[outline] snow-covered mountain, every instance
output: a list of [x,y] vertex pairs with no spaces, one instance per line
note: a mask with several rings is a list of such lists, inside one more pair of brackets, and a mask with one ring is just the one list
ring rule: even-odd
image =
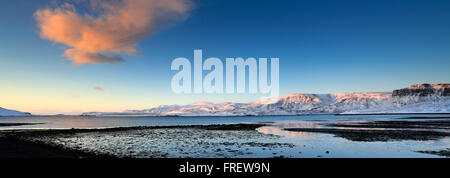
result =
[[384,113],[450,113],[450,84],[418,84],[414,85],[409,86],[411,87],[395,90],[393,91],[391,100],[392,104],[390,105],[379,107],[368,108],[360,110],[343,112],[346,114]]
[[101,113],[95,112],[83,114],[88,115],[98,115],[102,116],[111,115],[138,115],[161,116],[233,116],[256,115],[289,115],[312,114],[358,114],[381,113],[450,113],[450,88],[449,84],[418,84],[407,88],[396,90],[392,92],[371,92],[349,93],[317,94],[292,94],[273,99],[267,99],[249,103],[222,103],[216,104],[205,102],[200,102],[190,105],[165,105],[143,110],[129,110],[124,112],[112,113]]
[[306,114],[331,113],[340,113],[353,110],[357,110],[384,106],[390,104],[391,93],[383,92],[365,92],[361,93],[345,93],[323,94],[293,94],[281,97],[276,99],[272,102],[256,102],[246,107],[259,113],[256,115],[270,115],[273,113],[285,115]]
[[6,109],[0,107],[0,116],[30,116],[31,114],[26,112],[22,112],[14,110],[10,110]]
[[450,113],[450,99],[447,98],[442,100],[432,101],[433,100],[428,101],[418,102],[404,105],[400,105],[396,104],[380,107],[374,108],[370,108],[358,110],[344,112],[341,114],[371,114],[392,113]]

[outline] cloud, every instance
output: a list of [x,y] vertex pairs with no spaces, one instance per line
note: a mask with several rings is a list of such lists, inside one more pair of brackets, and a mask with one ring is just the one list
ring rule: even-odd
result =
[[93,89],[97,91],[104,91],[102,87],[98,86],[95,86]]
[[69,48],[64,52],[64,56],[70,59],[74,64],[79,65],[90,63],[114,63],[125,61],[120,55],[137,55],[136,44],[150,36],[169,23],[179,20],[185,19],[191,6],[191,0],[90,0],[90,14],[77,12],[76,8],[73,4],[65,3],[54,8],[49,7],[37,10],[34,16],[38,23],[41,38],[65,45]]

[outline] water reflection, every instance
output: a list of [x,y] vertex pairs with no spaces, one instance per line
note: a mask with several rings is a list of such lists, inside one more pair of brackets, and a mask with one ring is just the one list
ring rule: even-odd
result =
[[312,135],[312,133],[308,132],[294,132],[283,130],[286,128],[321,128],[324,126],[320,124],[319,125],[320,121],[310,121],[298,120],[296,121],[288,121],[278,122],[270,126],[262,127],[257,130],[260,132],[266,134],[271,134],[284,136],[290,138]]
[[296,138],[298,137],[311,135],[314,133],[306,132],[297,132],[285,131],[284,128],[277,127],[273,126],[268,126],[259,128],[258,127],[258,131],[265,134],[270,134],[284,136],[288,138]]

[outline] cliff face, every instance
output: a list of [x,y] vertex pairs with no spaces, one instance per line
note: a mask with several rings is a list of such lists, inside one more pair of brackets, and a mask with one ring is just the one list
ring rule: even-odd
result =
[[417,84],[415,85],[411,85],[410,87],[396,90],[393,91],[392,95],[393,97],[414,96],[429,96],[433,95],[442,96],[450,96],[450,84]]

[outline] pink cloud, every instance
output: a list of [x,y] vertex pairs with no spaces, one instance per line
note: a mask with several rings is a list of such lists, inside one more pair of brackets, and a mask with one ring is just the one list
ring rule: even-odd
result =
[[168,23],[186,18],[188,12],[192,3],[188,0],[115,0],[111,1],[101,0],[90,0],[91,8],[95,15],[85,14],[78,13],[74,5],[66,3],[55,8],[43,8],[35,12],[35,19],[37,20],[41,38],[65,45],[69,48],[64,52],[64,56],[70,59],[74,64],[79,65],[90,63],[114,63],[125,61],[120,55],[133,55],[137,53],[135,46],[139,42],[152,35],[163,26]]
[[93,89],[97,91],[104,91],[104,89],[103,88],[99,86],[95,86]]

